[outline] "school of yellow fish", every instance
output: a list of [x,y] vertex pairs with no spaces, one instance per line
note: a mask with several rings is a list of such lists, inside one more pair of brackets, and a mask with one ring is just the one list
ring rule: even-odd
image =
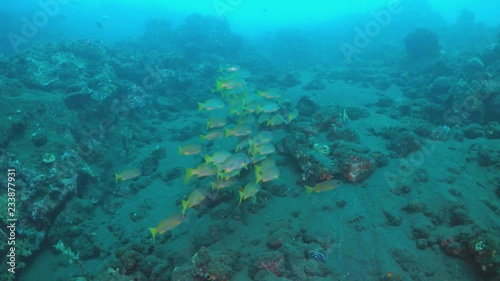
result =
[[[291,122],[298,116],[298,111],[282,105],[282,92],[277,89],[258,90],[246,82],[250,74],[236,65],[227,65],[220,67],[220,75],[213,90],[214,96],[198,103],[198,110],[205,112],[208,116],[206,123],[206,132],[200,135],[200,141],[212,141],[216,144],[211,147],[219,147],[224,149],[212,151],[204,151],[203,143],[193,143],[179,147],[179,155],[193,155],[203,153],[205,161],[196,167],[186,169],[183,183],[187,184],[193,178],[199,179],[210,176],[212,190],[226,188],[237,185],[239,189],[239,205],[246,199],[254,197],[261,189],[261,184],[279,178],[280,171],[272,157],[276,150],[273,140],[273,130]],[[204,197],[197,195],[183,202],[183,210],[200,204]],[[240,177],[242,170],[254,169],[251,176]],[[196,190],[192,192],[200,192]]]
[[[212,191],[235,186],[239,188],[239,206],[245,200],[254,197],[261,189],[261,185],[279,178],[280,170],[272,156],[276,151],[273,132],[290,123],[298,116],[298,111],[284,105],[281,91],[277,89],[258,90],[246,81],[249,76],[249,72],[236,65],[220,66],[219,75],[212,97],[198,103],[198,111],[203,112],[209,117],[206,123],[206,131],[200,135],[200,141],[180,146],[178,150],[179,155],[187,156],[203,154],[204,162],[194,167],[186,169],[183,179],[186,186],[192,179],[201,180],[209,178]],[[182,200],[182,213],[174,214],[164,219],[154,228],[149,228],[154,241],[156,236],[176,227],[183,221],[187,210],[201,204],[206,197],[205,193],[202,189],[198,188],[192,191],[187,200]],[[341,183],[337,181],[328,181],[312,187],[306,187],[307,194],[331,190]],[[116,181],[123,181],[140,175],[138,170],[130,170],[115,174]],[[205,143],[211,141],[216,143],[210,147],[221,148],[214,151],[205,151]],[[243,170],[248,170],[244,177],[240,176]]]

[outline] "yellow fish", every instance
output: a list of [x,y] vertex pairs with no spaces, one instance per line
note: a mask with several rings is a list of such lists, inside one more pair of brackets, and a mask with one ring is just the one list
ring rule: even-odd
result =
[[236,136],[237,137],[250,135],[253,131],[253,129],[251,125],[247,124],[242,124],[238,125],[232,129],[225,128],[225,131],[226,137],[232,136]]
[[222,119],[213,117],[207,121],[207,129],[215,128],[219,128],[224,127],[227,123],[226,119]]
[[160,222],[156,228],[148,228],[150,231],[152,235],[153,241],[155,241],[155,238],[156,234],[163,234],[163,233],[176,227],[183,221],[185,217],[181,214],[174,214],[164,219]]
[[263,155],[267,155],[272,154],[276,152],[276,150],[273,144],[271,143],[263,143],[265,144],[257,145],[252,145],[250,149],[251,154],[254,155],[259,154]]
[[182,214],[184,215],[187,208],[191,208],[199,204],[206,198],[204,194],[199,190],[201,189],[195,189],[189,196],[187,200],[182,200],[183,210],[182,209]]
[[202,150],[202,145],[198,144],[186,144],[188,145],[180,146],[178,149],[178,154],[181,155],[192,155],[199,154]]
[[256,145],[258,146],[269,142],[273,139],[273,135],[271,132],[267,131],[261,131],[253,138],[251,142],[252,145]]
[[224,102],[220,99],[216,98],[213,98],[209,99],[203,103],[198,102],[198,111],[200,111],[204,109],[208,111],[220,109],[224,107],[225,106]]
[[140,169],[136,168],[131,168],[133,169],[127,169],[123,170],[118,173],[115,173],[115,182],[121,181],[125,181],[131,179],[133,179],[141,175],[141,173]]
[[199,165],[194,169],[188,168],[187,167],[185,175],[183,179],[185,184],[189,182],[189,180],[192,176],[197,175],[198,178],[208,176],[216,175],[217,173],[217,167],[212,163],[204,163]]
[[277,126],[282,124],[286,122],[286,121],[282,115],[278,114],[273,116],[268,120],[266,124],[268,126]]
[[215,131],[211,131],[204,135],[201,135],[199,136],[201,140],[212,140],[220,138],[224,138],[225,136],[225,132],[221,130],[217,130]]
[[229,151],[221,150],[222,151],[217,151],[211,156],[210,156],[207,154],[206,153],[204,157],[206,162],[207,163],[222,164],[226,159],[232,155]]
[[229,173],[236,170],[238,171],[244,168],[246,169],[248,164],[250,163],[250,159],[247,154],[240,153],[236,153],[226,158],[223,163],[217,166],[218,170],[218,175],[222,171],[225,173]]
[[221,189],[229,187],[233,185],[236,181],[234,178],[230,178],[226,180],[216,179],[218,180],[214,181],[211,182],[212,190],[219,189]]
[[278,111],[280,108],[280,107],[277,103],[273,102],[267,102],[259,108],[258,112],[271,113]]
[[242,200],[244,200],[254,196],[261,190],[261,186],[258,184],[250,182],[250,183],[247,184],[244,189],[241,189],[240,187],[239,195],[240,193],[239,205],[241,204]]
[[215,91],[218,92],[226,90],[230,90],[235,89],[242,87],[246,84],[244,80],[240,79],[231,79],[224,81],[224,79],[220,79],[216,81],[216,86]]
[[334,189],[340,185],[342,184],[342,182],[338,180],[329,180],[317,184],[313,187],[307,186],[305,186],[307,195],[310,195],[313,191],[317,193],[328,191]]
[[256,182],[257,183],[261,181],[263,182],[267,182],[279,178],[280,174],[279,168],[275,166],[266,168],[265,170],[262,170],[260,166],[256,165],[255,164],[255,168]]
[[297,109],[295,108],[294,108],[291,113],[290,112],[287,116],[287,124],[291,122],[293,120],[298,117],[299,113]]
[[267,89],[269,90],[261,91],[257,91],[258,95],[261,97],[263,97],[269,99],[276,99],[281,97],[282,96],[281,92],[277,89]]

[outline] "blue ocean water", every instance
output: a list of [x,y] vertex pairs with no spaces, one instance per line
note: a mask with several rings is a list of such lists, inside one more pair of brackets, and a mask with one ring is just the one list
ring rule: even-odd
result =
[[0,128],[0,166],[4,173],[5,192],[0,195],[2,227],[2,280],[61,280],[293,280],[499,280],[500,137],[500,7],[496,1],[387,0],[383,1],[254,1],[244,0],[124,1],[40,0],[7,3],[0,10],[0,91],[2,110]]

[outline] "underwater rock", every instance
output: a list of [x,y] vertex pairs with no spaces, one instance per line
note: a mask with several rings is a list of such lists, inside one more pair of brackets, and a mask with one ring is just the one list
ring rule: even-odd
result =
[[467,64],[467,68],[474,71],[478,71],[483,70],[485,66],[481,59],[476,57],[471,59],[470,59]]
[[242,46],[242,39],[231,31],[228,21],[224,21],[215,16],[196,14],[191,14],[181,23],[175,32],[175,44],[179,50],[183,53],[185,58],[189,58],[189,60],[194,61],[200,60],[206,56],[218,56],[226,58],[230,58],[237,55]]
[[416,151],[421,148],[421,140],[414,134],[410,132],[403,128],[384,128],[385,133],[389,133],[387,137],[392,141],[387,145],[388,149],[392,150],[397,153],[398,156],[402,157],[406,156],[412,152]]
[[325,86],[324,82],[318,79],[313,79],[306,85],[302,87],[304,89],[309,91],[312,90],[324,90],[326,86]]
[[[171,278],[172,281],[178,281],[193,280],[193,271],[192,266],[188,265],[183,265],[185,266],[178,266],[174,268]],[[204,276],[200,276],[200,278],[202,277]],[[199,279],[202,280],[204,279]]]
[[[268,271],[273,273],[276,277],[282,276],[285,272],[286,268],[285,267],[285,258],[282,252],[271,251],[269,252],[265,252],[259,255],[259,257],[254,261],[253,266],[249,270],[249,275],[252,276],[254,272],[263,271]],[[259,279],[256,275],[253,279]]]
[[199,251],[191,258],[192,269],[192,273],[194,277],[198,277],[207,278],[209,277],[213,279],[204,279],[207,280],[230,280],[235,273],[240,256],[237,252],[228,250],[214,253],[210,252],[206,247],[201,247]]
[[302,96],[298,102],[296,107],[299,112],[300,116],[310,117],[311,116],[320,109],[320,106],[308,96]]
[[76,94],[71,94],[64,97],[64,102],[67,107],[72,110],[79,111],[89,107],[89,104],[93,104],[92,96],[88,93],[74,93]]
[[488,123],[486,131],[486,138],[491,139],[500,139],[500,123],[498,122],[492,122]]
[[482,166],[494,166],[499,167],[500,165],[500,151],[493,149],[483,147],[478,150],[477,159],[478,163]]
[[300,76],[297,72],[292,72],[288,73],[279,78],[280,87],[281,86],[285,88],[290,88],[298,85],[301,83]]
[[327,135],[327,139],[331,141],[337,141],[341,140],[354,143],[360,143],[360,138],[358,134],[353,130],[346,128],[347,129],[342,129],[330,130]]
[[366,155],[352,155],[347,158],[347,160],[343,161],[342,171],[345,178],[351,182],[355,183],[363,181],[367,178],[373,173],[376,168],[376,161],[372,158]]
[[439,44],[437,34],[429,29],[423,28],[418,28],[407,35],[404,40],[406,50],[407,54],[410,59],[429,58],[436,56],[439,52],[441,48]]
[[37,147],[40,147],[46,144],[48,140],[47,136],[45,134],[41,133],[39,134],[37,134],[31,138],[31,142]]
[[21,137],[26,132],[27,126],[26,122],[22,120],[17,120],[12,123],[9,129],[9,139],[17,139]]
[[462,130],[465,137],[469,139],[474,139],[478,138],[486,136],[485,135],[485,131],[481,125],[476,123],[472,123],[463,128]]
[[452,83],[450,79],[448,77],[444,76],[439,76],[434,80],[429,89],[428,95],[431,100],[441,103],[445,102],[449,97],[449,92],[452,87]]
[[376,103],[375,104],[376,106],[384,108],[386,107],[390,107],[394,105],[395,103],[394,99],[393,98],[385,97],[380,97]]
[[[488,102],[485,102],[485,116],[487,119],[487,121],[496,121],[500,120],[500,94],[496,94],[495,96],[491,98]],[[496,90],[500,93],[500,89]]]
[[498,251],[500,250],[500,246],[498,237],[494,238],[495,234],[485,233],[481,233],[473,236],[468,242],[468,249],[473,257],[477,267],[478,272],[481,272],[485,279],[490,280],[497,280],[500,276],[500,261],[498,258]]
[[324,155],[314,150],[304,134],[300,132],[293,132],[288,134],[284,141],[285,148],[300,168],[303,173],[299,182],[304,183],[308,182],[310,186],[316,183],[326,180],[332,179],[334,175],[338,173],[337,167],[335,162],[327,156]]
[[385,91],[386,90],[392,85],[392,82],[390,78],[386,75],[380,75],[376,77],[372,83],[373,87],[379,90]]

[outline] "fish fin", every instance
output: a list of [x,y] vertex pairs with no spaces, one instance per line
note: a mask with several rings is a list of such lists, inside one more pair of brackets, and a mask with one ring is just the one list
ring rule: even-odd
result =
[[157,229],[155,228],[148,228],[151,233],[154,243],[155,241],[155,237],[157,233]]
[[312,193],[313,189],[313,188],[309,186],[305,186],[306,190],[306,193],[308,196]]

